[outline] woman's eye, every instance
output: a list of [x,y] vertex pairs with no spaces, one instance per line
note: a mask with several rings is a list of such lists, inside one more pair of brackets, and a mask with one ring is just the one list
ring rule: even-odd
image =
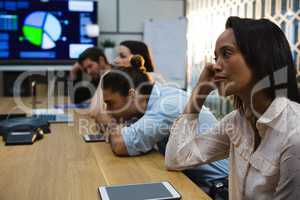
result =
[[223,53],[223,57],[226,59],[228,59],[231,55],[232,54],[228,51],[224,51]]

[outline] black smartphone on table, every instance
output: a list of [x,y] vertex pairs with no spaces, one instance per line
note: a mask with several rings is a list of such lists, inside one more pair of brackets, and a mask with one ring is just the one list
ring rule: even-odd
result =
[[103,134],[87,134],[83,135],[83,138],[85,142],[102,142],[106,141],[106,136]]

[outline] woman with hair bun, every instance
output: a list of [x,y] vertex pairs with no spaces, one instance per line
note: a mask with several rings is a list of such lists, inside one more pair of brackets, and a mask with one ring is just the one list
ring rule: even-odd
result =
[[153,60],[150,51],[148,47],[144,42],[131,40],[127,40],[122,42],[121,42],[119,46],[117,48],[117,56],[114,60],[114,65],[118,66],[122,66],[127,67],[125,66],[130,66],[130,61],[133,55],[140,55],[144,58],[145,62],[144,66],[146,67],[147,72],[154,72],[155,68]]
[[131,65],[130,61],[133,56],[138,55],[142,56],[144,60],[144,65],[146,69],[146,70],[154,81],[161,84],[165,84],[167,82],[166,81],[162,75],[158,72],[154,63],[151,52],[147,44],[141,41],[129,40],[125,40],[127,41],[122,41],[118,47],[116,48],[117,52],[117,56],[114,60],[112,65],[126,67],[131,66]]

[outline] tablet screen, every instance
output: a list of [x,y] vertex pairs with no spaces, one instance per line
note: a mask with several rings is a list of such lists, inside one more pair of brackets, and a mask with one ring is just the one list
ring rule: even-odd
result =
[[144,184],[132,185],[118,186],[106,187],[107,192],[109,199],[110,200],[130,199],[131,200],[152,199],[162,199],[174,197],[172,195],[165,186],[161,183],[152,183],[150,184]]

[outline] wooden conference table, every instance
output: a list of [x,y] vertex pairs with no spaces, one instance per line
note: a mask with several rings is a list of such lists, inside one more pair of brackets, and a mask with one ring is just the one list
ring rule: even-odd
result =
[[[114,156],[108,143],[85,143],[82,139],[81,135],[87,133],[84,129],[79,127],[79,123],[85,123],[88,119],[85,115],[80,115],[75,111],[70,111],[74,113],[74,123],[70,124],[62,123],[51,124],[51,129],[52,133],[44,136],[42,140],[36,142],[32,145],[10,146],[5,146],[1,138],[0,143],[0,200],[85,200],[99,200],[100,198],[97,190],[98,186],[107,185],[169,181],[182,196],[186,200],[193,200],[210,199],[206,194],[193,183],[181,172],[170,172],[165,170],[164,161],[164,157],[155,151],[143,156],[123,158]],[[15,107],[15,102],[10,98],[0,98],[0,114],[24,112]],[[30,105],[31,98],[23,98],[26,105]]]

